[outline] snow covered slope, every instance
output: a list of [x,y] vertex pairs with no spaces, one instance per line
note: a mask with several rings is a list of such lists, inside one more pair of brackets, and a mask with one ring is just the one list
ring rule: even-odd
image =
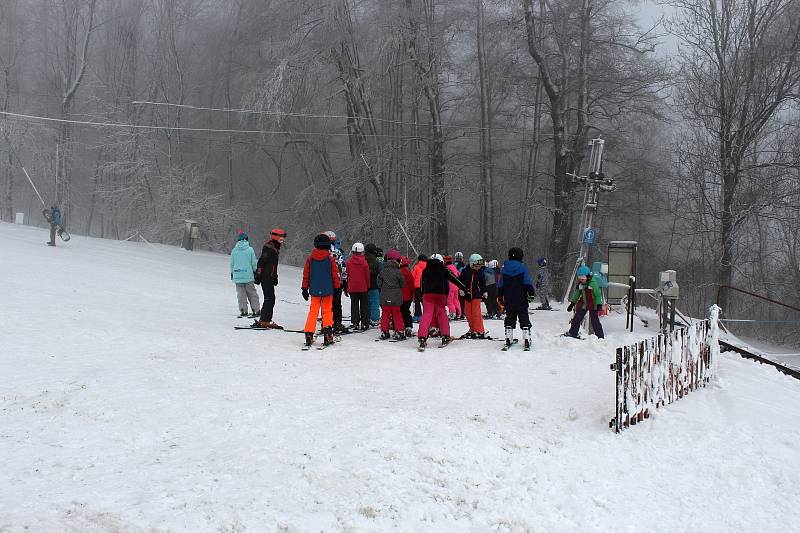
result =
[[[45,230],[0,223],[0,531],[417,531],[800,531],[800,382],[734,355],[723,354],[717,382],[658,412],[642,425],[616,436],[607,427],[613,408],[613,374],[608,369],[616,346],[631,340],[621,316],[606,320],[608,339],[580,341],[557,336],[566,328],[566,312],[536,312],[534,351],[500,352],[500,342],[458,341],[446,349],[417,353],[413,343],[375,343],[376,333],[349,336],[329,350],[300,352],[301,335],[279,332],[235,331],[237,308],[226,255],[187,252],[171,247],[76,237],[49,249]],[[296,268],[281,268],[276,321],[300,329],[305,313]],[[489,331],[500,336],[501,323],[489,322]]]

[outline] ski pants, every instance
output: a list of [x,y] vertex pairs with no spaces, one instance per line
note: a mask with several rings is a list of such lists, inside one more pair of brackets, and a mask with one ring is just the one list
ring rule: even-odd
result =
[[403,319],[404,327],[407,328],[413,328],[413,321],[411,313],[411,300],[407,300],[409,301],[404,301],[400,307],[401,313]]
[[342,325],[342,310],[342,289],[334,289],[332,308],[334,324]]
[[468,322],[470,331],[474,333],[485,333],[482,315],[481,305],[482,301],[479,297],[475,299],[466,299],[465,302],[466,307],[465,312]]
[[458,317],[462,316],[463,313],[459,298],[459,291],[458,287],[451,283],[448,295],[447,306],[449,313]]
[[423,312],[422,305],[422,291],[420,287],[416,287],[414,293],[414,317],[421,317]]
[[400,306],[391,306],[385,305],[382,306],[381,323],[380,328],[383,333],[388,333],[390,328],[390,317],[392,320],[395,333],[396,332],[404,330],[403,321],[400,309]]
[[527,306],[517,308],[510,306],[506,306],[506,316],[504,322],[505,327],[515,328],[518,319],[521,328],[531,328],[531,323],[528,311],[528,306]]
[[322,328],[333,326],[333,314],[332,309],[333,295],[327,296],[311,296],[310,301],[310,306],[304,329],[305,333],[315,333],[317,320],[321,309],[322,317]]
[[253,313],[259,312],[260,308],[259,297],[254,282],[249,282],[247,283],[236,283],[236,289],[239,308],[240,312],[247,313],[248,307],[248,302]]
[[260,321],[264,321],[271,322],[273,318],[273,312],[276,299],[275,294],[275,285],[269,281],[262,281],[261,286],[263,294],[263,304],[261,307]]
[[427,338],[429,328],[430,328],[434,318],[442,336],[450,336],[450,327],[446,312],[447,295],[441,294],[433,294],[429,293],[423,295],[422,299],[423,303],[423,313],[419,324],[418,333],[418,337],[423,338]]
[[380,319],[380,293],[378,289],[370,289],[368,293],[369,304],[370,318],[372,322],[378,322]]
[[539,292],[539,297],[542,307],[548,308],[550,307],[549,300],[549,294],[545,290],[541,290],[540,294]]
[[349,293],[351,304],[351,324],[355,326],[357,325],[366,326],[370,326],[370,313],[367,292],[360,292],[356,293]]
[[57,225],[51,223],[50,226],[50,244],[51,242],[54,246],[55,245],[56,239],[56,235]]
[[493,317],[500,314],[500,312],[497,301],[498,291],[496,284],[492,284],[487,286],[487,291],[488,297],[486,302],[487,314],[491,317]]
[[[586,308],[576,309],[571,323],[571,327],[568,333],[572,336],[577,336],[579,331],[580,326],[587,312]],[[591,324],[595,333],[598,338],[604,338],[604,332],[598,316],[598,312],[596,309],[588,310],[590,317]]]
[[460,296],[458,297],[459,301],[459,303],[461,310],[461,314],[460,312],[459,318],[463,318],[466,314],[466,300],[464,296]]

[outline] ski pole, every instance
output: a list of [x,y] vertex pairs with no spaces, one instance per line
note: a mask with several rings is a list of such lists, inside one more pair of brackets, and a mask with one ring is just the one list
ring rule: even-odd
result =
[[32,186],[35,192],[43,206],[43,207],[47,208],[46,204],[42,198],[39,192],[28,173],[24,166],[21,166],[22,169],[28,180]]
[[418,251],[417,250],[413,244],[411,240],[399,218],[395,217],[399,226],[403,232],[409,244],[414,251],[415,255],[419,255]]

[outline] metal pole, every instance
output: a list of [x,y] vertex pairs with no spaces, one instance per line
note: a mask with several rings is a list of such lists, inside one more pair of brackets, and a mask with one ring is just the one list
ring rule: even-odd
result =
[[25,167],[21,167],[28,180],[32,186],[36,194],[43,206],[43,207],[47,208],[48,207],[42,198],[39,192],[28,173]]
[[417,257],[419,254],[409,237],[407,232],[399,218],[395,217],[397,221],[398,224],[403,232],[403,233],[412,249]]

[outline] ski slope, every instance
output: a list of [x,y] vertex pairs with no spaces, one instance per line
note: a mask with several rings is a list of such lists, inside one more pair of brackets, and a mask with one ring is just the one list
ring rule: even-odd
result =
[[[625,333],[623,315],[605,319],[606,340],[559,338],[566,327],[566,312],[534,313],[534,350],[501,352],[498,341],[458,341],[446,348],[417,353],[414,342],[376,343],[377,332],[347,336],[330,350],[301,352],[302,335],[281,332],[235,331],[237,307],[226,256],[155,245],[77,237],[50,249],[44,229],[0,224],[0,527],[0,531],[138,531],[419,532],[629,531],[634,532],[800,531],[800,381],[727,353],[722,356],[714,384],[658,411],[648,421],[617,436],[607,428],[613,409],[613,373],[608,369],[616,346],[652,332]],[[301,330],[305,315],[297,268],[281,267],[275,321]],[[490,333],[501,336],[501,322],[488,322]],[[455,333],[466,331],[465,323],[455,324]]]

